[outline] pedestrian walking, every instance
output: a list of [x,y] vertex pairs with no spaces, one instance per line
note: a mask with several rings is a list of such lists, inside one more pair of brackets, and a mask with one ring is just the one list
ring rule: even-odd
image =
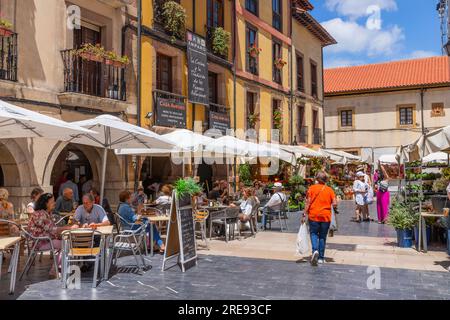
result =
[[376,184],[377,193],[376,191],[377,206],[378,224],[385,224],[387,220],[389,214],[390,198],[390,193],[388,189],[389,187],[389,177],[384,167],[383,167],[379,161],[379,169],[375,171],[374,180]]
[[308,190],[305,208],[301,223],[303,223],[308,219],[312,250],[311,265],[316,266],[325,262],[325,253],[326,241],[332,218],[332,208],[337,211],[337,203],[336,196],[332,188],[326,185],[328,178],[327,174],[322,171],[317,173],[316,178],[317,184],[312,185]]
[[355,217],[354,221],[359,223],[363,221],[371,221],[368,217],[368,205],[367,198],[369,190],[369,185],[365,181],[365,174],[359,170],[356,175],[356,179],[353,186],[353,191],[355,195],[355,200],[356,206],[355,213]]

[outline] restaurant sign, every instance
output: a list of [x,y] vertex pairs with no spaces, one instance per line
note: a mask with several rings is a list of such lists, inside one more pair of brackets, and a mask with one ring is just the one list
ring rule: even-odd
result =
[[186,107],[185,102],[174,99],[158,97],[156,99],[156,125],[161,126],[179,128],[186,128]]
[[230,129],[230,119],[228,113],[222,113],[211,111],[209,113],[209,128],[211,129],[215,129],[219,130],[225,135],[228,129]]
[[195,104],[208,105],[209,103],[208,69],[207,52],[205,39],[189,31],[187,33],[187,47],[188,69],[188,101]]

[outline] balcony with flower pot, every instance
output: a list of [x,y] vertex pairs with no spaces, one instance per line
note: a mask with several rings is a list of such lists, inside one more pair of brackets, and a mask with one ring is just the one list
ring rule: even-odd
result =
[[120,56],[112,51],[106,51],[101,45],[85,44],[78,49],[69,49],[61,51],[64,68],[64,92],[58,96],[61,104],[76,106],[84,106],[110,112],[118,112],[125,111],[129,106],[126,95],[125,68],[129,64],[129,60],[127,56]]
[[18,54],[17,39],[18,35],[13,31],[11,23],[3,19],[0,19],[0,80],[13,81],[17,81],[17,58]]
[[228,58],[230,42],[231,37],[231,33],[225,30],[221,27],[212,27],[206,26],[206,38],[207,48],[209,52],[222,59],[227,60]]
[[177,1],[154,0],[153,4],[154,10],[154,29],[169,36],[172,42],[179,40],[185,41],[186,26],[186,22],[187,16],[185,8]]

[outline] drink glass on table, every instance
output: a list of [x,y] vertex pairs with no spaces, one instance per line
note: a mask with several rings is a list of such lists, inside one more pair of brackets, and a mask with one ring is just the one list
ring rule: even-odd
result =
[[444,207],[443,212],[444,217],[448,217],[449,215],[450,208],[445,208]]

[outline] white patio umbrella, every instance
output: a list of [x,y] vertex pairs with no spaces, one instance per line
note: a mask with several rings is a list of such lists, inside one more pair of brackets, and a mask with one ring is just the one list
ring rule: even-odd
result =
[[0,139],[17,138],[31,138],[35,137],[40,138],[45,138],[56,139],[61,141],[65,141],[71,139],[72,135],[85,133],[96,134],[94,132],[73,124],[23,108],[14,105],[1,100],[0,101]]
[[303,146],[293,145],[280,145],[280,148],[286,151],[292,152],[298,160],[299,159],[304,157],[309,158],[323,158],[327,157],[320,153],[309,148]]
[[361,157],[353,155],[344,151],[327,149],[320,149],[319,152],[323,154],[323,155],[340,164],[345,164],[353,162],[362,162],[362,161]]
[[107,154],[107,149],[136,148],[145,148],[149,149],[153,148],[168,149],[175,146],[171,142],[159,135],[153,132],[126,122],[116,117],[109,115],[102,115],[95,118],[83,121],[73,122],[72,124],[97,132],[97,135],[86,134],[78,135],[74,138],[70,140],[70,142],[88,145],[104,149],[101,178],[101,203],[104,196],[104,189],[106,168]]

